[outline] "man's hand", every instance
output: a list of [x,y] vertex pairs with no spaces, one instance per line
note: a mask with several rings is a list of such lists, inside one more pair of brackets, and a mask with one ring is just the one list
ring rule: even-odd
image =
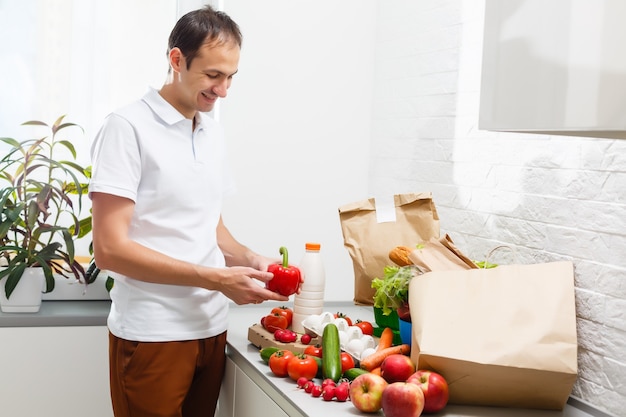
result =
[[270,300],[277,301],[288,301],[290,297],[286,297],[268,290],[265,287],[265,283],[273,278],[273,274],[265,271],[249,267],[229,267],[222,270],[223,275],[220,279],[218,290],[238,305],[249,304],[258,304],[264,301]]

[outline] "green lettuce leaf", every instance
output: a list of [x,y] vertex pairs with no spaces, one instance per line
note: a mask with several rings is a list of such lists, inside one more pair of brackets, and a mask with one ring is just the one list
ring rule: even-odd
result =
[[374,278],[370,286],[376,290],[373,301],[374,307],[382,309],[383,315],[388,315],[408,300],[409,281],[417,274],[416,268],[409,266],[400,267],[394,266],[386,266],[384,270],[384,278]]

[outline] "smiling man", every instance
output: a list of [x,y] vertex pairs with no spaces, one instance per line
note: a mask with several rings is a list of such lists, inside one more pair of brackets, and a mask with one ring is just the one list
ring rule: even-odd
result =
[[238,26],[227,15],[207,7],[186,14],[178,21],[169,38],[167,80],[160,90],[151,90],[140,100],[112,113],[107,117],[92,146],[93,169],[89,195],[92,200],[94,257],[99,268],[110,272],[115,281],[111,294],[112,304],[107,323],[110,333],[110,373],[112,405],[116,417],[160,416],[177,417],[213,416],[224,370],[228,298],[237,304],[258,303],[267,300],[288,301],[286,297],[270,291],[261,286],[274,276],[266,270],[275,260],[259,255],[237,241],[222,222],[221,209],[223,197],[233,190],[222,129],[217,122],[204,113],[212,110],[217,100],[225,97],[238,67],[242,38]]

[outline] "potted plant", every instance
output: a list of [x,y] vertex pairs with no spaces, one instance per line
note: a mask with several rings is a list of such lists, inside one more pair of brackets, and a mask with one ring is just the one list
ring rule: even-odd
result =
[[[70,127],[81,127],[73,123],[64,123],[62,115],[50,126],[40,121],[28,121],[22,125],[47,127],[48,136],[20,141],[4,137],[0,140],[12,148],[0,159],[0,208],[0,301],[6,302],[18,293],[18,285],[32,275],[42,276],[45,283],[45,293],[54,290],[54,273],[68,278],[72,276],[81,281],[85,276],[84,267],[75,258],[75,240],[87,234],[91,229],[91,215],[81,218],[82,198],[87,192],[87,183],[91,172],[76,162],[76,150],[69,140],[60,138],[60,133]],[[2,311],[39,311],[43,283],[38,281],[33,286],[38,292],[39,302],[22,307],[3,307]]]

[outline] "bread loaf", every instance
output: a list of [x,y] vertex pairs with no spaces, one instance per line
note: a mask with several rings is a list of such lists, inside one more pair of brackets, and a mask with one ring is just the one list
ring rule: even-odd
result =
[[401,267],[404,266],[413,265],[409,258],[409,254],[414,250],[410,247],[404,246],[397,246],[390,251],[388,255],[389,259],[397,265]]

